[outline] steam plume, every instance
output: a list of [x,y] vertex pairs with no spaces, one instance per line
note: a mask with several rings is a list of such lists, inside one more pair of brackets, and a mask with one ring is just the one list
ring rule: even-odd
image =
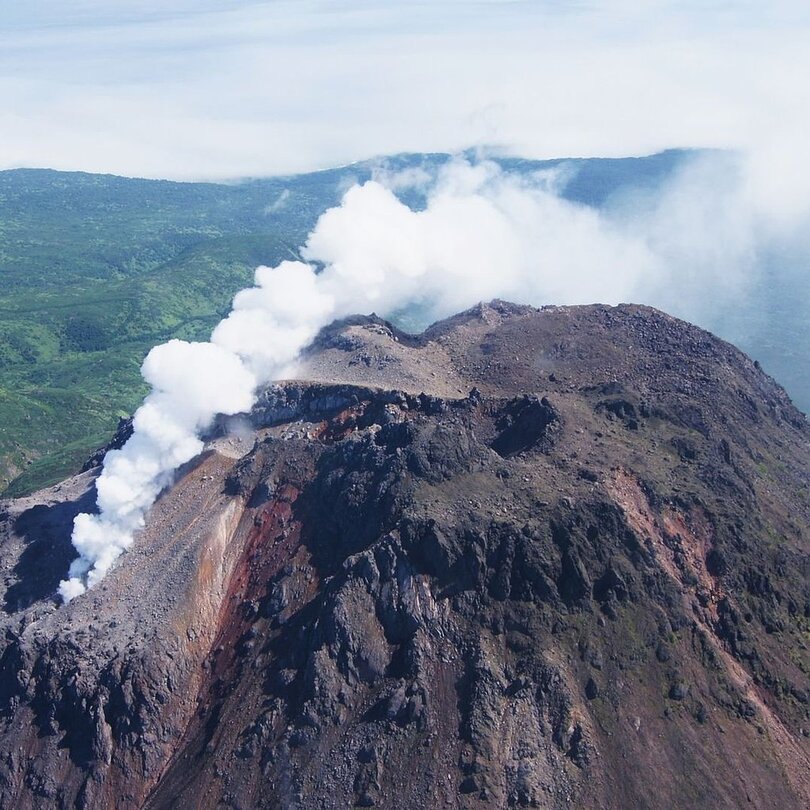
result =
[[59,593],[66,602],[93,586],[103,577],[120,554],[131,545],[134,532],[142,526],[145,514],[176,469],[199,453],[202,447],[198,434],[207,427],[217,413],[233,414],[250,409],[256,380],[238,357],[213,343],[192,343],[173,340],[151,349],[142,367],[143,376],[153,389],[134,416],[134,434],[122,449],[110,451],[105,457],[104,469],[97,482],[99,515],[80,514],[75,519],[72,542],[79,555],[70,566],[69,578],[60,584]]
[[[657,197],[619,200],[605,212],[568,202],[555,191],[562,178],[546,173],[523,178],[505,173],[492,163],[452,162],[430,178],[419,172],[393,177],[385,175],[347,190],[341,204],[322,215],[301,253],[306,262],[286,261],[274,268],[258,267],[254,286],[237,294],[230,314],[214,329],[209,344],[171,341],[150,351],[141,371],[153,390],[134,417],[134,435],[122,449],[109,452],[97,484],[99,514],[77,516],[72,541],[79,554],[58,591],[66,602],[98,583],[144,524],[145,514],[178,468],[202,450],[200,437],[217,413],[232,414],[250,410],[258,384],[295,374],[295,359],[321,328],[337,317],[373,310],[389,318],[406,307],[418,310],[426,323],[495,296],[533,304],[642,300],[678,311],[711,300],[720,286],[727,294],[750,280],[757,254],[771,233],[743,164],[732,156],[697,159]],[[424,185],[428,199],[424,210],[412,211],[393,193],[409,183]],[[787,225],[779,218],[780,239]]]

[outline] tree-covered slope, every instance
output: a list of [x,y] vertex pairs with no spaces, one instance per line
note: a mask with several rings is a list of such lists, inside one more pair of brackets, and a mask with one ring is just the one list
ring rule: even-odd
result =
[[271,180],[237,185],[185,184],[55,172],[20,170],[0,173],[0,488],[22,474],[11,490],[18,492],[61,477],[107,434],[120,414],[131,412],[145,392],[137,369],[150,346],[171,337],[204,338],[225,310],[234,292],[247,284],[257,263],[277,262],[301,241],[321,210],[337,200],[340,173],[329,172],[293,180]]

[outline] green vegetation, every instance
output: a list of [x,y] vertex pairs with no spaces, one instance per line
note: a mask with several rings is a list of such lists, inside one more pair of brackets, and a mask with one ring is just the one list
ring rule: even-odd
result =
[[[169,338],[204,339],[229,307],[234,292],[249,283],[255,266],[292,256],[322,210],[338,200],[341,182],[350,170],[230,185],[186,184],[31,170],[0,172],[0,491],[8,484],[7,495],[19,495],[58,480],[77,467],[114,430],[118,417],[132,412],[146,392],[139,373],[140,362],[152,346]],[[284,205],[273,207],[284,193]]]

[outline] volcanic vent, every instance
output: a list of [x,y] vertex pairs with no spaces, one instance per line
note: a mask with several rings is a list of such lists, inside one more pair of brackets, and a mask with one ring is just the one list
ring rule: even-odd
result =
[[62,607],[53,595],[70,555],[70,517],[89,506],[94,470],[30,498],[2,504],[3,635],[0,657],[0,806],[27,808],[657,807],[802,807],[810,803],[808,538],[810,466],[807,423],[776,384],[743,354],[705,332],[650,309],[632,306],[535,309],[494,302],[442,322],[414,338],[373,317],[347,320],[324,330],[304,360],[304,380],[265,389],[248,420],[223,419],[204,449],[155,505],[134,545],[99,585]]

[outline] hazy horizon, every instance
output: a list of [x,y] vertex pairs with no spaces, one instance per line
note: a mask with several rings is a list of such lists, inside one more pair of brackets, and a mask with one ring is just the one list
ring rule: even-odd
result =
[[732,153],[736,150],[717,150],[688,147],[671,147],[655,152],[609,156],[562,155],[545,158],[530,158],[523,155],[510,153],[484,145],[451,152],[437,151],[429,152],[407,151],[393,153],[369,155],[347,163],[330,165],[315,169],[290,173],[249,175],[208,179],[157,177],[90,171],[82,169],[61,169],[45,165],[23,165],[0,168],[0,172],[49,172],[105,176],[125,180],[152,180],[164,182],[191,184],[235,185],[257,181],[291,178],[309,174],[327,173],[355,167],[385,167],[390,160],[399,158],[420,157],[441,157],[451,159],[474,154],[476,160],[490,160],[494,161],[523,160],[541,163],[557,163],[591,161],[606,161],[642,160],[672,153],[694,154],[720,152]]
[[349,164],[372,156],[409,152],[454,152],[485,144],[526,158],[607,157],[652,154],[668,148],[713,147],[756,151],[773,171],[783,171],[786,156],[806,164],[798,145],[803,142],[810,91],[803,79],[810,65],[806,44],[810,14],[800,3],[715,2],[698,6],[666,2],[574,4],[491,0],[422,3],[351,1],[327,2],[255,2],[126,0],[113,6],[96,0],[65,4],[41,0],[6,10],[0,23],[0,168],[41,167],[162,179],[211,180],[290,174]]

